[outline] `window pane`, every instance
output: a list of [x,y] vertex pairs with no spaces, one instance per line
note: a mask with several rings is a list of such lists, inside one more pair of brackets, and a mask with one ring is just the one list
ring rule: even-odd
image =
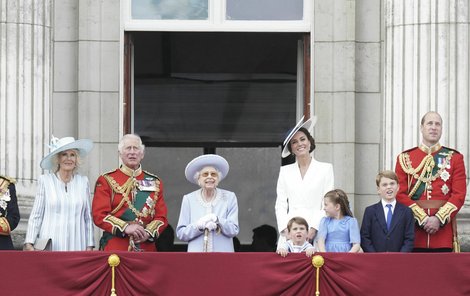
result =
[[148,146],[173,146],[230,147],[277,146],[281,144],[287,132],[295,120],[297,81],[297,41],[300,35],[288,33],[156,33],[135,33],[134,128],[135,132],[141,135]]
[[303,0],[226,0],[227,4],[226,19],[229,20],[303,20]]
[[132,0],[132,18],[135,19],[166,20],[176,19],[183,20],[203,20],[208,18],[208,0]]

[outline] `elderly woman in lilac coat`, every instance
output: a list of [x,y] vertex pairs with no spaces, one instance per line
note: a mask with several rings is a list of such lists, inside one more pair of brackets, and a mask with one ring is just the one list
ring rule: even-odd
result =
[[198,184],[200,188],[184,196],[183,199],[178,223],[176,231],[177,236],[180,240],[188,242],[188,252],[234,252],[233,239],[239,232],[238,217],[238,207],[236,195],[233,192],[218,188],[219,182],[225,178],[229,170],[228,162],[221,156],[213,154],[208,154],[197,157],[189,162],[186,168],[185,173],[187,180],[194,184]]

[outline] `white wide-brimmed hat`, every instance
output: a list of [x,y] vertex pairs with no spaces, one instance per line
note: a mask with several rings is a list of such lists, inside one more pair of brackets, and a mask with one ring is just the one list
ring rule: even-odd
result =
[[303,127],[309,131],[309,133],[312,133],[317,120],[317,116],[313,116],[304,122],[303,123],[304,117],[303,115],[302,117],[296,125],[289,133],[283,143],[284,148],[283,149],[282,154],[282,158],[284,158],[290,155],[289,148],[288,150],[289,143],[292,138],[299,129]]
[[65,137],[59,139],[53,136],[52,135],[51,141],[49,146],[50,150],[49,154],[43,158],[40,164],[41,168],[48,170],[52,170],[54,165],[52,161],[53,157],[57,154],[63,151],[74,149],[78,151],[80,157],[82,157],[89,153],[93,147],[93,142],[88,139],[84,139],[76,140],[72,137]]
[[223,180],[226,177],[229,170],[229,165],[225,158],[215,154],[206,154],[195,158],[188,163],[185,170],[185,175],[187,180],[192,183],[198,185],[197,181],[195,178],[196,173],[203,169],[204,167],[211,166],[220,171],[221,175],[219,177],[219,181]]

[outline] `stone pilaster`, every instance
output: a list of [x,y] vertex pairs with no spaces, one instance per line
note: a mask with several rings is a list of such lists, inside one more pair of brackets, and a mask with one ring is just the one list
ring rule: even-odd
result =
[[[17,189],[22,217],[29,216],[30,205],[36,189],[36,181],[41,172],[39,163],[47,148],[45,144],[49,138],[49,110],[51,75],[51,1],[31,0],[27,1],[9,0],[1,0],[0,5],[0,173],[13,177],[18,180]],[[15,232],[14,237],[25,230],[25,224],[23,220]],[[14,241],[16,245],[23,242]]]

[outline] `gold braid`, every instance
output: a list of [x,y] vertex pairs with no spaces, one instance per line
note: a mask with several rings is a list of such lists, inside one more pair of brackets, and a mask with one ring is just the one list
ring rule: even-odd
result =
[[[444,164],[433,176],[432,174],[435,164],[434,157],[430,154],[426,155],[418,166],[417,168],[413,168],[411,163],[410,158],[408,153],[402,153],[399,157],[399,161],[402,168],[404,172],[416,179],[417,181],[412,190],[409,192],[408,197],[413,196],[418,189],[422,182],[429,183],[437,179],[446,168]],[[446,157],[446,162],[449,163],[453,153],[451,150]],[[420,170],[422,172],[419,174]]]
[[136,187],[138,183],[136,179],[132,177],[131,177],[121,186],[113,177],[108,175],[104,175],[104,176],[111,186],[116,193],[122,194],[123,197],[120,204],[115,209],[112,214],[118,211],[116,209],[120,209],[121,208],[123,203],[126,202],[130,210],[139,218],[146,217],[148,216],[148,212],[143,213],[136,209],[128,197],[132,190]]

